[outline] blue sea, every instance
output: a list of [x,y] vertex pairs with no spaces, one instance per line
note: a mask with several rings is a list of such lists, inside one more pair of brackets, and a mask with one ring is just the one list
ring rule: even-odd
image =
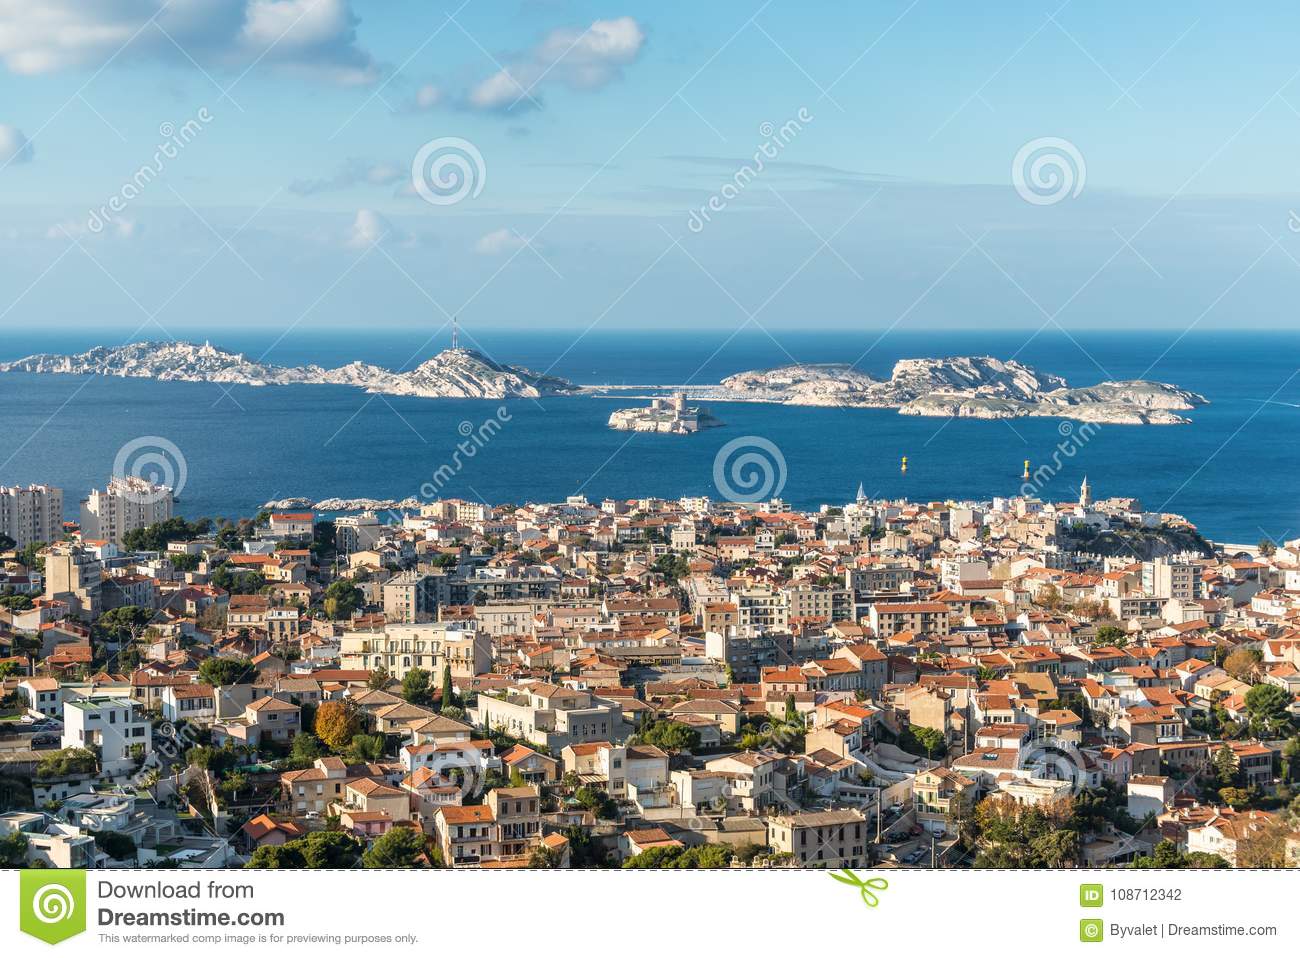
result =
[[[250,515],[268,500],[292,496],[402,498],[419,495],[444,463],[457,469],[438,494],[501,502],[614,497],[713,495],[715,456],[728,441],[754,435],[775,444],[786,465],[783,498],[799,509],[850,501],[860,484],[871,497],[989,498],[1019,491],[1023,461],[1054,466],[1042,497],[1073,500],[1085,474],[1097,496],[1137,496],[1147,508],[1183,513],[1214,539],[1241,542],[1300,537],[1300,334],[1288,332],[1087,334],[958,331],[905,333],[786,331],[612,332],[477,330],[469,341],[500,362],[520,364],[585,383],[708,384],[734,372],[792,362],[851,362],[883,378],[898,358],[976,354],[1018,358],[1078,385],[1139,376],[1169,382],[1205,394],[1212,404],[1192,411],[1189,426],[1104,426],[1089,436],[1054,419],[983,421],[905,417],[889,410],[795,408],[758,404],[710,404],[725,426],[691,436],[622,433],[605,427],[610,410],[643,401],[583,397],[498,401],[373,397],[343,386],[234,387],[99,377],[0,375],[0,484],[43,482],[63,487],[70,516],[90,487],[103,484],[121,447],[142,436],[164,436],[184,457],[187,475],[178,510],[188,517]],[[430,340],[428,330],[293,331],[289,336],[233,328],[206,333],[214,344],[285,366],[313,362],[330,367],[357,359],[408,369],[448,345],[445,334]],[[0,341],[0,359],[122,343],[127,331],[103,330],[8,333]],[[455,463],[455,445],[504,406],[509,417],[490,441]]]

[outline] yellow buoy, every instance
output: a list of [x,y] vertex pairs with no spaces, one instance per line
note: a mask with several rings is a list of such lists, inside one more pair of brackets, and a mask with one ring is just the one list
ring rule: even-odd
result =
[[1030,479],[1030,460],[1024,460],[1024,465],[1023,478],[1026,480]]
[[906,474],[908,467],[908,456],[903,456],[901,460],[901,472]]

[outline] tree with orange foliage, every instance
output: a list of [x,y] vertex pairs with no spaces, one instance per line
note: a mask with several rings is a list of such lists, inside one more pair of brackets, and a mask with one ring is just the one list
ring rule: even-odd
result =
[[316,735],[332,750],[336,752],[343,750],[351,743],[352,739],[361,729],[361,721],[358,708],[350,698],[337,701],[329,701],[321,704],[316,713],[314,728]]

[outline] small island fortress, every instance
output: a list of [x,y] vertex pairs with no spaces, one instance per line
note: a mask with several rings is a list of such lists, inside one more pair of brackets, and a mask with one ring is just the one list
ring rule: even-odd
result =
[[[984,356],[902,359],[895,363],[889,379],[880,379],[846,364],[801,364],[735,373],[714,385],[581,385],[548,373],[502,364],[478,351],[459,347],[458,343],[409,370],[397,371],[357,361],[330,370],[314,364],[296,367],[275,366],[212,346],[178,342],[142,342],[114,347],[98,347],[77,355],[40,354],[0,365],[0,373],[97,375],[191,382],[212,382],[251,385],[331,384],[352,386],[376,394],[437,398],[491,399],[627,395],[629,390],[649,390],[648,399],[659,400],[664,392],[681,393],[681,401],[752,402],[804,406],[893,409],[904,415],[997,419],[1044,416],[1118,425],[1188,424],[1181,412],[1209,403],[1203,396],[1171,384],[1142,380],[1108,381],[1089,387],[1072,387],[1062,378],[1016,361]],[[654,404],[646,409],[618,411],[609,424],[612,428],[683,433],[718,424],[698,419],[696,429],[685,425],[690,416],[678,416],[669,405]]]
[[653,398],[649,406],[615,410],[610,416],[608,426],[615,430],[688,434],[724,424],[701,406],[687,406],[685,396],[681,393],[675,393],[671,397]]

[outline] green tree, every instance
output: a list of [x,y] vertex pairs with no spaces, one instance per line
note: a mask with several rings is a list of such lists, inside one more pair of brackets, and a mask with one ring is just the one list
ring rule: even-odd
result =
[[928,759],[933,759],[936,754],[942,755],[946,750],[946,740],[943,732],[932,728],[921,726],[913,726],[911,729],[912,735],[916,743],[924,752]]
[[51,779],[83,774],[87,775],[96,773],[97,761],[94,752],[83,748],[65,748],[44,755],[37,765],[36,774],[37,779]]
[[102,613],[95,623],[107,639],[117,642],[134,642],[150,623],[154,615],[149,610],[135,606],[122,606]]
[[694,750],[699,746],[700,733],[683,723],[669,720],[660,720],[649,725],[637,736],[640,742],[657,747],[667,752],[674,753]]
[[181,517],[172,517],[162,522],[126,532],[123,538],[123,545],[128,552],[139,552],[143,551],[160,552],[165,551],[167,544],[174,541],[190,541],[206,534],[211,529],[211,521],[207,519],[200,519],[190,524]]
[[786,724],[795,724],[799,719],[799,715],[794,694],[789,692],[785,698],[784,707],[784,716]]
[[336,548],[336,524],[331,520],[320,520],[313,525],[313,535],[310,549],[316,556],[323,556],[334,552]]
[[1236,810],[1240,810],[1249,806],[1253,799],[1252,790],[1234,787],[1226,787],[1219,790],[1219,794],[1221,801]]
[[1233,785],[1238,779],[1238,767],[1235,754],[1229,746],[1224,743],[1216,752],[1212,762],[1216,780],[1220,787],[1227,787]]
[[439,704],[440,708],[444,709],[460,705],[454,691],[452,673],[450,663],[446,662],[442,671]]
[[28,836],[24,832],[15,831],[0,837],[0,865],[7,867],[22,867],[26,862],[26,854],[29,842]]
[[1294,735],[1283,744],[1281,752],[1283,765],[1283,781],[1294,782],[1300,769],[1300,736]]
[[214,686],[223,686],[252,683],[258,673],[251,660],[246,658],[209,657],[199,665],[199,676],[207,683]]
[[675,553],[669,553],[658,558],[652,565],[652,570],[660,575],[668,582],[676,582],[688,576],[690,571],[689,562],[685,557]]
[[329,868],[355,868],[360,864],[365,848],[364,842],[346,832],[336,831],[321,831],[308,834],[301,842],[301,849],[306,868],[314,869]]
[[1118,626],[1109,624],[1098,627],[1096,635],[1098,644],[1106,646],[1121,646],[1127,643],[1128,636],[1124,629]]
[[17,552],[17,558],[20,564],[29,569],[35,569],[43,573],[45,569],[45,558],[40,553],[49,544],[44,542],[32,542]]
[[554,869],[559,868],[561,859],[559,854],[548,846],[539,844],[533,851],[529,860],[529,868]]
[[326,754],[326,750],[320,739],[315,735],[309,732],[301,732],[294,736],[290,754],[290,758],[295,764],[308,765]]
[[265,585],[265,578],[261,573],[255,570],[225,563],[216,568],[213,572],[210,579],[212,584],[232,594],[257,594]]
[[361,591],[354,583],[346,579],[339,579],[329,585],[325,591],[324,602],[324,608],[327,615],[332,619],[349,619],[352,615],[361,605],[363,598]]
[[657,845],[625,860],[622,867],[628,869],[682,869],[727,868],[733,857],[733,852],[729,847],[719,844],[710,844],[687,848]]
[[384,756],[385,737],[381,734],[371,734],[359,733],[354,735],[346,750],[346,756],[352,763],[357,764],[379,761]]
[[6,553],[16,548],[16,541],[6,534],[0,533],[0,553]]
[[301,846],[294,840],[281,846],[265,845],[258,847],[244,867],[252,869],[303,869],[308,867]]
[[401,683],[401,697],[413,705],[427,706],[432,704],[432,697],[430,677],[429,672],[421,668],[415,667],[406,672]]
[[1291,729],[1291,719],[1288,710],[1292,700],[1291,695],[1279,686],[1265,683],[1261,683],[1253,686],[1245,695],[1245,707],[1250,720],[1251,730],[1259,738],[1282,736]]
[[1155,846],[1151,856],[1139,856],[1128,867],[1136,869],[1191,869],[1202,868],[1225,869],[1230,867],[1229,863],[1219,856],[1203,852],[1189,853],[1181,853],[1171,840],[1163,840]]
[[415,829],[395,825],[376,840],[369,850],[364,853],[362,865],[366,868],[411,868],[422,867],[421,857],[429,854],[428,844],[423,834]]
[[1032,846],[1033,855],[1047,867],[1060,868],[1077,861],[1080,849],[1079,832],[1066,828],[1049,830],[1033,839]]
[[200,555],[187,553],[175,553],[169,555],[169,560],[174,571],[181,572],[192,572],[196,571],[203,560]]
[[605,820],[615,820],[618,814],[617,805],[604,791],[590,786],[581,786],[573,796],[578,805],[592,812],[599,818]]
[[373,690],[384,690],[392,680],[392,675],[386,667],[380,665],[370,672],[367,682],[368,689]]
[[96,847],[114,860],[124,862],[133,862],[136,858],[136,845],[134,840],[131,836],[115,831],[101,831],[92,833]]

